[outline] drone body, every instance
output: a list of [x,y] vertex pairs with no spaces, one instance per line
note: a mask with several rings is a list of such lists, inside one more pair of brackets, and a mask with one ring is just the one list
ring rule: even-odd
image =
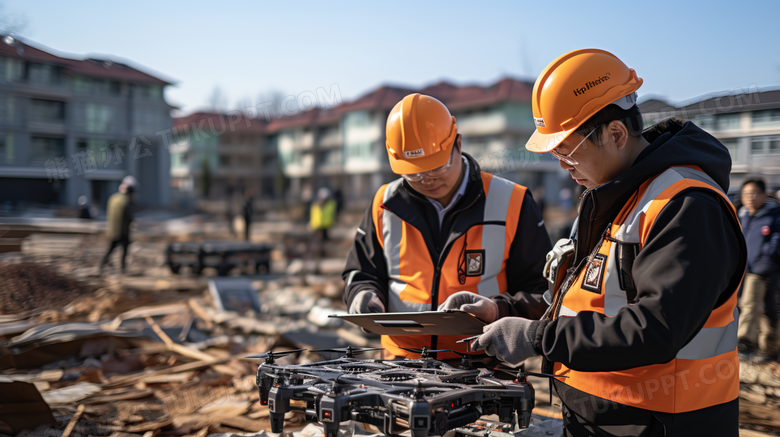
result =
[[273,433],[283,432],[283,417],[289,411],[303,411],[308,419],[316,420],[323,425],[326,437],[337,437],[340,423],[351,420],[376,426],[385,434],[394,436],[410,428],[413,437],[424,437],[430,435],[443,435],[446,431],[477,421],[482,415],[497,414],[501,422],[525,428],[530,424],[531,411],[534,406],[534,389],[528,381],[512,382],[499,379],[488,369],[456,368],[421,354],[421,359],[396,361],[354,359],[354,353],[362,352],[350,348],[346,356],[333,360],[297,365],[277,365],[265,355],[266,361],[258,367],[257,380],[261,404],[268,404]]

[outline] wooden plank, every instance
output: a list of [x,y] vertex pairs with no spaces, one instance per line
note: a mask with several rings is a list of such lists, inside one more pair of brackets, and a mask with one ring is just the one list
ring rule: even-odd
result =
[[207,329],[213,329],[213,324],[211,318],[208,314],[203,308],[193,297],[188,300],[188,304],[192,311],[205,322]]
[[84,411],[85,406],[82,403],[77,409],[76,413],[72,416],[61,437],[69,437],[74,428],[78,421],[78,420]]
[[209,360],[214,358],[214,357],[204,352],[199,351],[199,350],[175,343],[170,338],[162,329],[148,314],[145,318],[148,323],[166,345],[168,349],[181,355],[198,360]]

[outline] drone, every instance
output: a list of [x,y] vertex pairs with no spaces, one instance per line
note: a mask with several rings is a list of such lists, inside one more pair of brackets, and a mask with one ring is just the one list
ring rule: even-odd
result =
[[395,436],[407,430],[411,431],[412,437],[439,435],[474,422],[484,415],[497,414],[500,422],[522,429],[530,425],[531,411],[534,407],[534,390],[524,371],[513,380],[499,379],[490,369],[473,367],[471,358],[462,355],[461,365],[456,367],[432,358],[431,354],[450,350],[406,349],[420,355],[420,359],[407,359],[398,361],[354,358],[358,355],[381,348],[350,348],[312,350],[312,352],[328,352],[342,354],[339,358],[312,363],[293,365],[280,365],[275,362],[278,357],[303,351],[303,349],[280,352],[270,352],[252,357],[266,360],[258,366],[256,379],[262,405],[268,405],[272,432],[281,433],[284,427],[284,415],[289,411],[302,411],[307,419],[317,421],[323,425],[326,437],[338,436],[340,422],[352,421],[375,425],[386,435]]

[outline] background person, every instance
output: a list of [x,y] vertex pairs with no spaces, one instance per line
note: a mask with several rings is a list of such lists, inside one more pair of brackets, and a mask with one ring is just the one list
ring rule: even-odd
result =
[[743,181],[741,193],[742,208],[738,211],[748,251],[747,272],[744,279],[740,302],[740,311],[738,335],[740,352],[743,358],[749,358],[754,354],[759,361],[766,361],[777,358],[776,313],[774,294],[775,277],[779,272],[778,259],[780,248],[780,203],[766,195],[766,182],[758,177]]
[[310,207],[310,218],[309,227],[314,233],[314,240],[316,247],[317,256],[321,257],[325,257],[325,245],[328,240],[328,231],[335,223],[337,212],[337,201],[332,197],[329,189],[325,187],[321,187],[317,193],[317,197]]
[[106,224],[106,235],[110,242],[108,249],[100,264],[99,271],[102,275],[105,264],[108,263],[109,257],[113,250],[118,246],[122,245],[121,270],[122,274],[126,273],[126,258],[128,249],[130,242],[130,226],[133,219],[134,199],[137,186],[137,180],[132,176],[126,176],[122,181],[119,187],[118,192],[111,195],[107,203]]
[[89,208],[87,196],[83,195],[78,198],[79,210],[78,218],[83,219],[93,219]]

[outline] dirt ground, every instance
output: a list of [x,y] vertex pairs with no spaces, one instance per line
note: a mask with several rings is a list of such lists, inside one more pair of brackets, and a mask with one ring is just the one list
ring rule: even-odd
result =
[[[105,436],[122,437],[205,436],[212,433],[268,431],[268,408],[260,406],[254,379],[258,361],[243,358],[249,354],[302,347],[279,332],[287,325],[306,322],[306,313],[291,314],[290,318],[269,318],[268,314],[242,314],[217,310],[208,292],[207,277],[189,274],[173,275],[165,265],[166,237],[139,237],[130,247],[128,275],[118,275],[118,268],[108,267],[106,275],[97,276],[97,267],[107,245],[100,235],[87,235],[58,240],[49,247],[46,238],[39,238],[22,253],[0,255],[0,383],[22,383],[34,388],[40,407],[50,410],[52,424],[21,431],[0,428],[0,437],[62,437],[71,423],[69,437]],[[289,235],[268,233],[261,240],[289,246],[276,251],[273,275],[248,277],[268,306],[287,311],[321,305],[343,309],[340,292],[343,285],[337,268],[326,274],[301,271],[289,274],[284,271],[295,254]],[[740,370],[740,423],[742,436],[780,435],[780,363],[742,363]],[[42,329],[51,324],[83,323],[102,332],[74,340],[44,331],[41,339],[17,345],[14,339],[29,330]],[[560,400],[554,397],[551,405],[545,381],[535,381],[538,408],[552,415],[560,414]],[[358,346],[372,345],[374,340],[343,330],[336,333]],[[332,240],[329,253],[346,256],[350,241]],[[302,416],[292,414],[285,419],[286,431],[305,427]],[[323,359],[315,354],[305,353],[288,358],[295,363]],[[138,336],[124,336],[116,332],[137,330]],[[0,420],[2,424],[2,408],[8,399],[0,399]],[[336,258],[332,264],[339,266],[342,260]],[[177,241],[192,239],[180,235]]]

